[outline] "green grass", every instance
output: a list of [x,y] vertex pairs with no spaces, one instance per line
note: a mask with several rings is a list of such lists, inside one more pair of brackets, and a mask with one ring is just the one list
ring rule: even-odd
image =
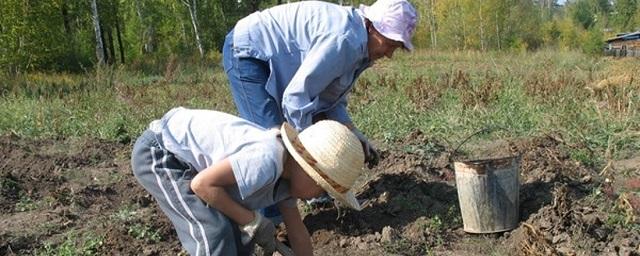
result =
[[[637,60],[599,59],[576,53],[543,52],[522,54],[506,54],[498,53],[478,54],[422,52],[412,56],[401,55],[399,59],[382,63],[376,72],[366,72],[358,83],[372,92],[357,91],[351,109],[357,124],[364,131],[380,141],[393,141],[416,129],[456,144],[468,135],[485,127],[502,127],[506,130],[483,134],[480,139],[490,140],[498,138],[537,136],[552,132],[560,132],[569,143],[578,146],[571,155],[576,159],[590,166],[602,165],[606,157],[621,158],[639,149],[640,113],[640,86],[637,82],[617,88],[602,95],[591,95],[584,87],[595,83],[603,78],[621,73],[637,74]],[[358,104],[358,97],[367,99],[366,104]],[[624,108],[614,108],[620,105]]]
[[161,238],[159,231],[150,226],[146,224],[141,224],[137,223],[129,227],[128,232],[128,234],[135,238],[140,240],[144,240],[150,242],[159,242]]
[[[392,60],[384,60],[363,74],[357,82],[349,107],[356,125],[378,143],[393,142],[416,130],[455,144],[474,132],[486,127],[498,126],[506,129],[477,136],[481,140],[536,136],[552,132],[560,133],[569,144],[577,146],[571,154],[573,158],[591,166],[599,166],[608,158],[623,158],[640,150],[640,85],[636,82],[609,90],[599,95],[593,95],[584,88],[606,77],[622,73],[638,74],[639,60],[597,58],[573,52],[499,53],[418,51],[413,54],[400,53]],[[81,75],[65,74],[24,74],[0,79],[0,134],[14,133],[21,136],[37,138],[68,137],[92,137],[124,142],[133,141],[149,122],[176,106],[213,109],[235,113],[226,78],[220,67],[207,67],[169,61],[164,71],[151,74],[129,70],[123,67],[108,68]]]
[[[4,79],[2,87],[2,98],[0,102],[0,134],[13,133],[21,136],[41,138],[54,137],[94,137],[124,142],[134,139],[153,119],[159,117],[171,108],[177,106],[186,106],[196,108],[213,108],[229,112],[233,110],[228,88],[220,70],[210,71],[205,70],[184,72],[179,76],[167,81],[162,77],[146,76],[142,74],[121,69],[99,70],[94,73],[85,75],[49,74],[26,75]],[[62,91],[59,87],[67,88]]]
[[139,209],[139,205],[123,205],[117,212],[113,214],[110,218],[126,228],[128,234],[132,237],[139,240],[143,240],[148,242],[155,243],[159,242],[161,238],[160,232],[151,225],[142,222],[139,218],[140,214],[137,210]]
[[98,252],[103,243],[103,237],[97,236],[91,233],[85,233],[80,236],[72,232],[72,233],[67,234],[64,241],[59,244],[54,245],[47,242],[42,248],[37,251],[36,255],[41,255],[43,256],[48,255],[65,256],[88,255],[98,255]]
[[137,220],[137,216],[138,214],[135,209],[139,207],[131,205],[125,205],[120,208],[112,217],[113,219],[122,223],[126,225],[131,222]]
[[33,210],[38,208],[38,206],[36,202],[31,198],[27,195],[21,192],[19,200],[15,205],[15,210],[19,212],[24,212]]

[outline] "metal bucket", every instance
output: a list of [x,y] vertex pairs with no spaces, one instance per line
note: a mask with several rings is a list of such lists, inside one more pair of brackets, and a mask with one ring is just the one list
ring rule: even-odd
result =
[[519,220],[519,176],[520,156],[511,157],[454,162],[457,190],[463,222],[464,232],[475,233],[493,233],[511,230],[517,227]]

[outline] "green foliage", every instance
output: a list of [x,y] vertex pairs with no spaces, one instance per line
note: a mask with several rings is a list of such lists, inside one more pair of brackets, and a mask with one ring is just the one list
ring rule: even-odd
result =
[[1,177],[0,180],[0,191],[2,195],[6,197],[19,195],[22,192],[21,189],[20,183],[13,178],[9,175],[8,177]]
[[575,149],[568,151],[570,152],[570,156],[571,158],[584,164],[584,165],[593,167],[597,162],[599,160],[603,160],[601,159],[596,158],[592,152],[587,149],[581,149],[583,148],[579,149]]
[[576,1],[571,10],[572,19],[576,21],[583,29],[588,29],[592,27],[595,23],[596,15],[592,7],[587,0],[580,1]]
[[[418,48],[457,50],[512,50],[519,51],[559,45],[564,49],[581,49],[595,52],[594,44],[588,41],[585,46],[580,42],[582,32],[599,26],[599,30],[613,28],[615,33],[630,31],[640,26],[640,11],[637,0],[622,0],[610,2],[606,0],[585,0],[567,1],[564,6],[548,5],[547,1],[475,0],[441,1],[430,0],[426,1],[412,1],[419,13],[420,21],[413,41]],[[220,0],[202,1],[130,1],[105,0],[96,2],[107,63],[114,65],[122,61],[132,69],[161,73],[163,64],[175,56],[196,62],[219,63],[219,54],[225,36],[238,20],[255,11],[273,6],[282,1],[269,0],[241,1],[224,1]],[[0,9],[4,11],[0,17],[0,68],[3,72],[15,73],[37,70],[48,70],[78,72],[86,71],[96,63],[96,38],[90,1],[61,1],[57,0],[29,1],[7,0],[0,2]],[[362,3],[371,5],[375,0],[357,1],[339,1],[333,0],[329,2],[350,4],[357,6]],[[201,56],[197,49],[195,23],[205,53]],[[197,16],[193,20],[187,5],[194,5]]]
[[544,44],[548,46],[556,44],[562,33],[561,32],[556,20],[546,21],[541,27],[541,30],[542,40]]
[[[73,13],[82,9],[81,4],[77,3],[68,4],[64,1],[22,1],[8,0],[0,2],[0,8],[3,12],[0,16],[0,61],[0,68],[13,72],[18,72],[27,70],[47,68],[57,70],[71,70],[76,69],[83,63],[79,58],[84,54],[78,51],[77,44],[78,43],[70,29],[73,24],[81,23],[82,19],[74,20],[78,23],[72,23],[68,19],[72,18]],[[67,12],[66,18],[61,15],[62,11]]]
[[92,233],[84,234],[80,235],[75,233],[68,233],[63,242],[59,244],[55,244],[45,243],[43,247],[35,254],[44,256],[47,255],[66,256],[87,255],[85,256],[94,255],[98,255],[100,249],[103,243],[104,238],[96,235]]
[[155,243],[160,241],[161,237],[160,232],[150,225],[142,222],[138,217],[140,216],[140,212],[135,210],[140,208],[136,205],[125,205],[119,209],[116,213],[110,217],[126,228],[128,234],[134,238],[137,239]]
[[137,212],[135,211],[133,206],[129,205],[124,205],[126,206],[121,207],[112,217],[117,221],[124,223],[129,223],[134,221],[138,218],[136,218]]
[[609,207],[607,213],[606,219],[604,222],[605,226],[611,229],[624,229],[634,233],[640,232],[640,222],[638,222],[638,217],[633,206],[628,201],[630,195],[636,197],[640,194],[636,192],[627,191],[622,193],[615,201],[610,201],[600,202],[606,206],[604,207]]
[[640,13],[640,2],[637,0],[616,0],[613,8],[616,15],[612,17],[613,23],[615,27],[619,31],[633,31],[637,26],[639,24],[634,22],[634,16],[636,13]]
[[560,30],[559,42],[558,42],[561,49],[567,50],[574,49],[578,48],[580,44],[579,35],[583,30],[575,27],[574,22],[568,18],[563,18],[559,23],[559,32]]
[[596,26],[595,28],[590,29],[586,31],[583,37],[582,44],[582,49],[585,53],[593,55],[597,55],[601,54],[604,48],[604,36],[602,30]]
[[32,210],[37,209],[37,204],[27,195],[21,192],[19,200],[15,205],[15,210],[19,212],[31,211]]
[[151,242],[156,242],[160,241],[161,237],[159,231],[154,229],[154,228],[146,224],[143,224],[137,223],[135,224],[134,224],[128,228],[128,234],[137,239],[144,240]]

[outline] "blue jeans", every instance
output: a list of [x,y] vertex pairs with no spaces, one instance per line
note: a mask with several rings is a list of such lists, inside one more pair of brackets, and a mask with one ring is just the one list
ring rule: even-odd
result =
[[[284,121],[284,117],[281,108],[273,97],[266,92],[265,85],[270,74],[270,68],[268,62],[253,58],[238,58],[233,56],[233,46],[232,44],[233,32],[230,32],[225,41],[223,49],[223,65],[229,81],[232,95],[240,117],[257,124],[265,128],[279,127]],[[282,216],[275,204],[260,210],[263,215],[271,220],[276,225],[282,222]]]
[[266,91],[265,85],[270,74],[270,68],[268,62],[253,58],[238,58],[233,56],[232,39],[232,31],[227,38],[223,50],[223,65],[229,81],[232,95],[240,117],[255,123],[266,128],[279,127],[284,121],[282,110],[275,99]]

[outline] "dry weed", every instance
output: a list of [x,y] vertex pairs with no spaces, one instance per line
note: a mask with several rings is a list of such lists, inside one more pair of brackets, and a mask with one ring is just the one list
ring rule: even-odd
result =
[[621,75],[613,76],[605,78],[596,83],[589,85],[584,87],[593,94],[599,94],[606,90],[610,88],[631,85],[633,84],[634,78],[632,75],[626,74]]
[[387,88],[393,91],[397,91],[398,89],[397,83],[399,80],[399,78],[395,74],[393,75],[380,75],[378,79],[378,86],[385,88]]
[[373,84],[371,80],[364,78],[363,79],[359,79],[357,83],[358,83],[357,86],[352,87],[353,101],[358,103],[356,104],[360,105],[365,105],[370,103],[373,99],[372,92]]
[[164,77],[164,81],[168,83],[173,82],[176,76],[176,71],[179,69],[180,65],[178,62],[178,58],[174,55],[172,54],[168,59],[167,63],[165,66]]
[[405,93],[409,98],[412,103],[413,103],[417,110],[422,111],[431,109],[435,105],[436,105],[446,89],[446,88],[430,82],[424,76],[419,76],[412,81],[405,89]]
[[606,78],[585,88],[589,91],[596,102],[599,109],[607,110],[622,116],[628,115],[640,110],[640,106],[638,101],[640,90],[638,85],[637,78],[629,74],[624,74],[607,78]]
[[543,227],[537,227],[532,224],[527,223],[523,223],[525,238],[520,242],[519,246],[520,252],[524,255],[558,255],[563,254],[554,247],[550,237],[554,230],[561,230],[563,223],[571,212],[571,208],[570,203],[567,199],[568,189],[565,183],[560,186],[555,188],[553,192],[553,197],[551,211],[551,222]]
[[466,108],[472,108],[483,107],[492,101],[496,100],[500,91],[503,87],[501,80],[494,74],[490,72],[486,72],[483,77],[477,81],[473,81],[470,77],[470,75],[462,71],[457,71],[453,76],[452,82],[450,86],[458,91],[462,105]]
[[496,100],[499,92],[503,87],[501,80],[495,74],[488,72],[481,78],[475,81],[471,78],[470,74],[461,70],[457,70],[450,73],[447,72],[438,77],[434,83],[424,76],[420,76],[416,78],[405,88],[405,92],[418,110],[426,110],[431,108],[438,103],[442,96],[449,88],[457,91],[462,105],[466,108],[472,108],[483,107],[492,101]]
[[524,78],[524,84],[527,95],[536,98],[544,100],[552,99],[561,95],[562,91],[574,87],[579,88],[584,86],[585,82],[576,78],[568,73],[563,73],[556,77],[551,76],[551,74],[546,72],[536,72]]
[[559,255],[558,251],[552,246],[550,242],[539,229],[532,225],[525,222],[521,223],[525,227],[524,232],[527,238],[522,240],[520,246],[520,251],[522,255],[529,256],[538,256],[555,255]]
[[640,213],[640,198],[632,193],[630,192],[623,192],[618,199],[618,203],[617,207],[624,212],[625,222],[627,224],[631,223],[635,223],[639,220],[638,216]]

